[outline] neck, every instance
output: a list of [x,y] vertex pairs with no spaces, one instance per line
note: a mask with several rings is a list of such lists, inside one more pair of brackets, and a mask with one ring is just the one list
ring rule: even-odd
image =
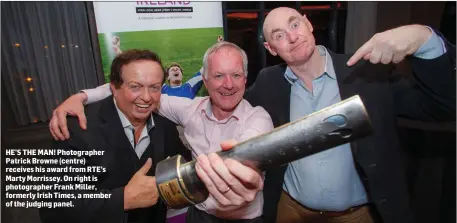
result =
[[212,107],[212,112],[216,118],[216,119],[220,121],[221,120],[222,120],[226,119],[232,115],[234,110],[230,111],[225,111],[221,109],[217,109]]
[[319,50],[316,46],[311,56],[308,60],[303,63],[300,63],[295,65],[289,65],[290,69],[293,71],[296,76],[304,82],[307,87],[311,86],[312,88],[312,81],[321,75],[324,71],[325,67],[324,62],[325,64],[325,57],[320,56]]
[[146,124],[145,122],[131,122],[132,126],[133,124],[134,130],[134,138],[135,144],[137,144],[139,140],[139,138],[141,135],[141,133],[144,128]]
[[211,103],[211,110],[213,114],[216,118],[218,121],[226,119],[231,116],[238,105],[238,103],[233,109],[229,110],[224,110],[218,107],[217,107]]
[[129,120],[133,127],[134,127],[136,133],[138,130],[142,130],[146,124],[146,121],[142,120]]
[[172,87],[178,87],[182,85],[182,82],[179,82],[179,84],[171,82],[169,82],[169,85]]

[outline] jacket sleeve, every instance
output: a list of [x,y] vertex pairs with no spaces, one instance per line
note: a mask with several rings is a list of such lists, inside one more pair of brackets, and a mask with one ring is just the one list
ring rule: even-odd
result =
[[404,79],[395,81],[393,85],[393,91],[395,99],[395,105],[397,116],[427,122],[436,121],[434,122],[455,121],[456,103],[455,55],[455,47],[446,41],[444,41],[447,52],[446,53],[434,59],[423,59],[415,57],[410,57],[410,65],[411,63],[414,78],[413,83],[408,82]]

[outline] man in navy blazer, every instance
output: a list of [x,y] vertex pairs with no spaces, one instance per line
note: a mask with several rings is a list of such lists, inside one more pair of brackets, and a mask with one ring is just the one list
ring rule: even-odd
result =
[[[373,134],[369,137],[350,143],[292,162],[288,165],[266,172],[264,188],[264,222],[387,222],[413,222],[403,170],[400,163],[400,147],[396,130],[396,117],[405,117],[416,120],[437,122],[455,120],[455,47],[446,42],[433,30],[423,25],[412,25],[404,26],[376,34],[353,55],[335,54],[323,46],[316,46],[313,34],[313,27],[306,16],[291,8],[278,8],[271,11],[266,18],[263,28],[266,49],[274,56],[278,55],[287,63],[262,69],[255,82],[245,95],[247,100],[254,106],[260,105],[265,108],[272,118],[275,127],[282,125],[354,95],[360,95],[365,105],[373,126]],[[414,74],[415,84],[393,81],[392,77],[396,77],[392,63],[398,63],[406,59],[411,63]]]

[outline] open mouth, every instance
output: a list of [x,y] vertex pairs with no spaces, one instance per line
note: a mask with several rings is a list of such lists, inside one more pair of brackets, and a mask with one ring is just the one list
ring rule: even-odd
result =
[[232,92],[234,93],[219,93],[223,96],[231,96],[235,94],[237,92]]
[[149,110],[149,109],[151,105],[149,104],[135,104],[138,110],[143,111],[145,111]]

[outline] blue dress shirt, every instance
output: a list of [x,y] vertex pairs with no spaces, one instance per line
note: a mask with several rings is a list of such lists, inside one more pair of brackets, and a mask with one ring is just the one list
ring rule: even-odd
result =
[[[288,193],[303,206],[317,210],[336,211],[343,211],[355,206],[365,204],[368,200],[365,189],[356,170],[351,150],[349,143],[301,159],[290,163],[286,171],[283,188]],[[341,98],[332,60],[332,59],[324,46],[317,46],[321,56],[325,58],[325,69],[324,73],[312,82],[313,87],[313,91],[308,91],[301,79],[297,77],[288,66],[284,75],[286,79],[291,85],[290,112],[290,120],[294,121],[304,116],[341,101]],[[444,54],[446,50],[442,39],[436,35],[431,28],[433,35],[418,49],[414,56],[424,59],[432,59]]]

